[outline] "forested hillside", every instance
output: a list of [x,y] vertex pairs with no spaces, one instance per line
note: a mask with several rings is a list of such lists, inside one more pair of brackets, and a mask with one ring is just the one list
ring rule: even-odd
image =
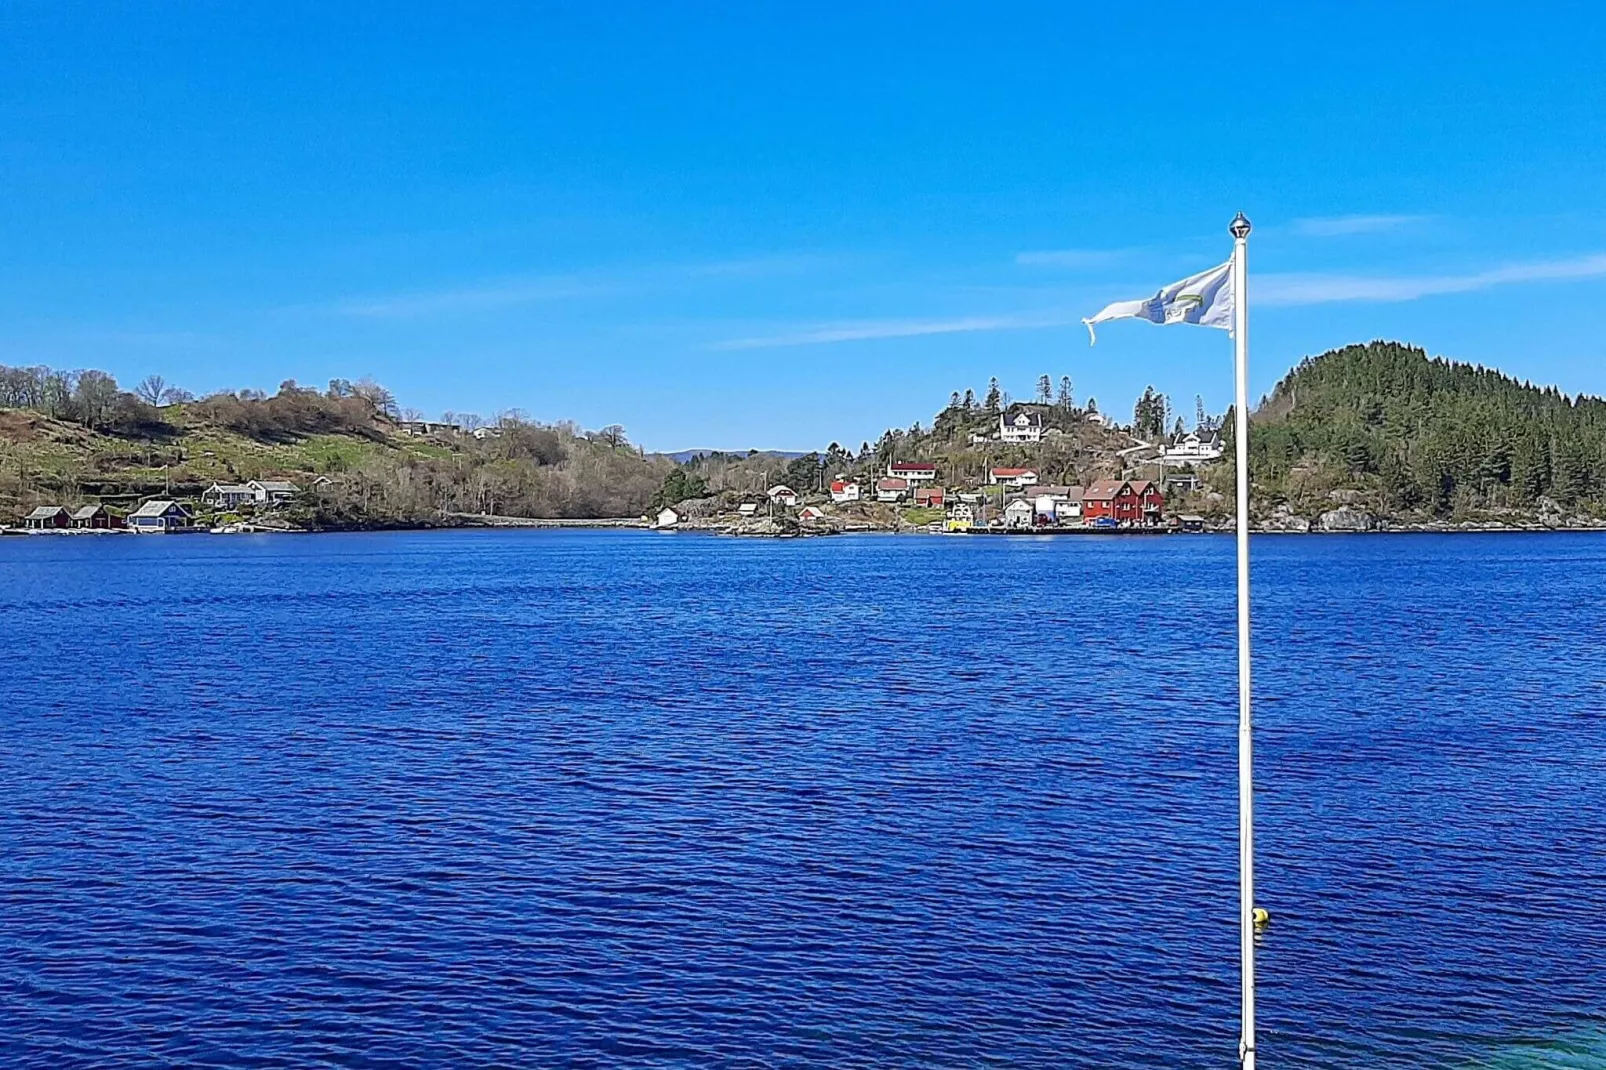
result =
[[1606,400],[1585,396],[1571,398],[1552,387],[1540,388],[1487,368],[1430,358],[1420,348],[1382,341],[1346,347],[1304,360],[1283,379],[1256,412],[1251,438],[1251,461],[1258,498],[1281,498],[1297,504],[1345,487],[1365,492],[1373,509],[1382,514],[1418,513],[1440,517],[1489,510],[1527,511],[1548,503],[1598,515],[1606,504]]

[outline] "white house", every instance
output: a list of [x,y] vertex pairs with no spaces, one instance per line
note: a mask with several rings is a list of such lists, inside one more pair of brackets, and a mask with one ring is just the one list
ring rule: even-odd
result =
[[1189,464],[1217,460],[1224,454],[1224,447],[1220,432],[1214,429],[1198,429],[1181,435],[1175,435],[1167,444],[1161,457],[1166,464]]
[[127,517],[127,528],[138,533],[161,533],[189,527],[192,519],[189,510],[182,505],[170,500],[153,500],[143,504]]
[[768,490],[767,494],[771,502],[782,506],[791,507],[796,505],[798,501],[798,496],[792,489],[783,484],[772,487]]
[[848,481],[839,476],[831,483],[830,492],[832,501],[839,504],[859,501],[861,497],[861,487],[856,481]]
[[1023,487],[1035,484],[1037,480],[1037,474],[1034,470],[1027,468],[993,467],[989,472],[989,483],[993,485],[1001,485]]
[[876,500],[880,502],[893,503],[901,500],[907,496],[909,485],[908,481],[902,478],[889,478],[880,479],[876,485]]
[[1028,528],[1033,526],[1035,514],[1034,504],[1026,499],[1017,499],[1008,503],[1003,510],[1004,526],[1011,528]]
[[502,427],[493,425],[491,426],[482,426],[474,429],[471,433],[476,440],[483,441],[488,439],[501,437],[502,433]]
[[1019,408],[1012,414],[1000,414],[999,439],[1007,443],[1038,443],[1043,435],[1043,421],[1041,412],[1034,409]]
[[667,507],[659,511],[652,524],[653,529],[662,530],[677,527],[679,520],[678,513],[673,509]]
[[750,518],[756,515],[759,507],[758,503],[750,502],[744,502],[739,505],[737,510],[739,515],[744,518]]
[[1031,486],[1026,492],[1033,505],[1037,517],[1048,522],[1063,523],[1081,519],[1083,490],[1079,486]]
[[889,478],[898,478],[908,480],[911,484],[935,480],[936,476],[936,468],[934,464],[918,462],[895,462],[888,465],[887,474]]
[[256,504],[276,504],[291,500],[301,490],[295,483],[279,480],[253,480],[244,485],[252,490]]
[[257,500],[256,491],[251,486],[244,484],[223,484],[215,483],[202,492],[200,499],[204,504],[217,508],[231,509],[246,503],[253,503]]

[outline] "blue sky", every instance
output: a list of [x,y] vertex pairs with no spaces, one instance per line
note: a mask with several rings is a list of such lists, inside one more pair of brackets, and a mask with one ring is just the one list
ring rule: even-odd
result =
[[620,424],[648,448],[850,445],[933,415],[954,388],[984,389],[990,374],[1022,397],[1045,371],[1124,417],[1147,382],[1191,413],[1195,393],[1219,411],[1231,393],[1230,343],[1220,331],[1112,323],[1092,350],[1078,318],[1226,259],[1231,214],[1251,215],[1252,387],[1261,393],[1301,357],[1352,341],[1391,337],[1573,391],[1606,392],[1606,5],[1435,3],[1252,5],[903,4],[89,4],[11,0],[0,16],[0,362],[107,368],[128,384],[153,371],[196,391],[375,376],[414,407]]

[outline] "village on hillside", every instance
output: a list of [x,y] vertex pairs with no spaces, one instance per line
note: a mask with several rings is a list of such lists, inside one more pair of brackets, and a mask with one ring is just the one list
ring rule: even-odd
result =
[[[1190,492],[1201,486],[1196,468],[1222,458],[1221,432],[1208,420],[1192,431],[1176,430],[1156,444],[1125,435],[1134,445],[1116,452],[1115,464],[1138,471],[1153,468],[1156,474],[1093,478],[1084,483],[1057,482],[1046,464],[988,464],[978,468],[929,460],[894,460],[859,474],[840,470],[809,488],[778,481],[748,493],[666,504],[651,520],[658,530],[711,529],[741,535],[821,534],[860,530],[919,530],[954,534],[1069,533],[1153,533],[1206,530],[1206,517],[1191,514],[1167,515],[1168,492]],[[993,426],[967,432],[965,446],[984,455],[994,445],[1019,456],[1068,436],[1064,428],[1050,424],[1052,405],[1019,403],[1005,406]],[[1122,434],[1095,410],[1075,413],[1080,422],[1109,433]]]

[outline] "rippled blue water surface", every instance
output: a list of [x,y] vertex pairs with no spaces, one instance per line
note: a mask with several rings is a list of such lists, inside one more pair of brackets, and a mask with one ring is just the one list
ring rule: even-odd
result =
[[[778,543],[620,532],[465,532],[308,537],[0,539],[0,848],[0,1064],[8,1066],[637,1066],[1224,1067],[1234,1063],[1237,1024],[1235,709],[1231,540],[1217,538],[1119,539],[846,538]],[[1606,1067],[1606,537],[1561,535],[1258,539],[1256,549],[1260,901],[1275,915],[1261,947],[1262,1067]]]

